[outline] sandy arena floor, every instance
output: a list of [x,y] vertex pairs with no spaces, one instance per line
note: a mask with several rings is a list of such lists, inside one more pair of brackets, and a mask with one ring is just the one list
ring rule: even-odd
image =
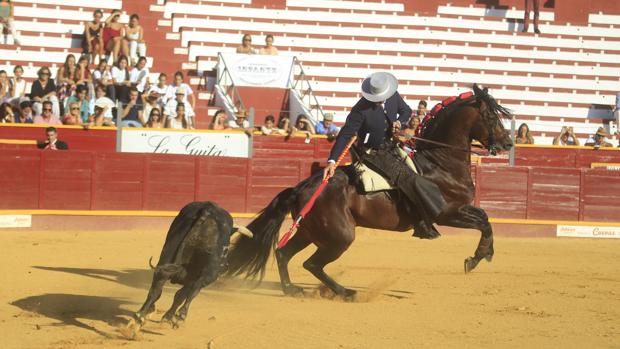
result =
[[[495,259],[492,263],[482,262],[472,274],[464,275],[462,269],[463,258],[472,254],[479,236],[471,234],[447,235],[436,241],[421,241],[404,234],[360,230],[356,241],[344,257],[326,269],[339,281],[361,292],[355,303],[324,299],[317,295],[317,282],[300,264],[312,251],[307,249],[291,262],[292,279],[306,288],[310,295],[304,298],[282,297],[273,263],[264,283],[254,290],[235,281],[223,282],[202,292],[191,307],[187,323],[177,330],[152,321],[146,324],[141,340],[125,341],[116,330],[144,302],[152,273],[147,266],[148,256],[158,256],[166,232],[161,231],[69,232],[48,231],[36,232],[0,230],[0,276],[0,348],[277,348],[469,348],[473,347],[556,348],[620,348],[620,241],[541,238],[497,238]],[[170,303],[175,287],[169,286],[158,303],[157,322]]]

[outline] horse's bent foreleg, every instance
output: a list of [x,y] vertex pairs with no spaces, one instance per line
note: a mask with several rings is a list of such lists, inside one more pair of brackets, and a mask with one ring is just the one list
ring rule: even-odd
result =
[[352,241],[343,246],[342,242],[338,247],[337,245],[325,247],[319,247],[315,253],[307,260],[303,264],[304,268],[311,272],[316,277],[321,281],[335,293],[338,295],[343,297],[348,300],[352,300],[357,292],[353,290],[344,288],[324,272],[324,267],[341,256],[343,252],[347,250]]
[[277,262],[281,285],[284,294],[291,295],[303,294],[303,288],[295,285],[291,282],[288,270],[288,263],[293,256],[308,246],[310,242],[300,231],[291,238],[291,240],[283,247],[276,250],[275,255]]
[[481,230],[481,237],[473,257],[466,258],[464,265],[464,269],[466,273],[474,269],[483,258],[491,261],[494,253],[493,242],[493,235],[492,228],[485,210],[469,205],[462,207],[457,211],[452,214],[438,217],[437,223],[441,225],[462,228],[471,228]]

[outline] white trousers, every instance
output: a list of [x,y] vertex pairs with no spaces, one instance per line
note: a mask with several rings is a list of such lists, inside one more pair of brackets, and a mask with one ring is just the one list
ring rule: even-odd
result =
[[[60,117],[59,101],[57,97],[55,96],[50,96],[48,101],[52,102],[52,111],[54,115]],[[40,102],[33,102],[32,107],[34,113],[33,115],[37,116],[42,114],[42,103]]]
[[[0,33],[4,30],[5,24],[8,28],[8,29],[13,37],[15,42],[16,41],[20,41],[20,38],[16,30],[13,18],[4,18],[2,19],[8,23],[4,23],[1,19],[0,22]],[[7,40],[6,36],[5,39],[5,45],[7,41]]]
[[141,57],[146,56],[146,46],[144,42],[140,43],[134,40],[133,40],[129,42],[129,54],[133,61],[137,62],[138,58]]

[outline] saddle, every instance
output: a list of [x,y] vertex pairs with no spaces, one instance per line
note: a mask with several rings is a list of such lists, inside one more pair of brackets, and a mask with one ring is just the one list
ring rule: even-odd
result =
[[[359,177],[363,193],[370,193],[389,190],[395,190],[396,188],[390,184],[386,178],[360,161],[356,161],[354,165]],[[413,161],[404,150],[399,148],[399,153],[409,168],[411,168],[415,173],[419,173]]]

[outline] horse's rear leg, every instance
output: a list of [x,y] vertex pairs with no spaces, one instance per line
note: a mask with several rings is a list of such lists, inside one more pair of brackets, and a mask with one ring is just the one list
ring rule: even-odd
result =
[[492,260],[494,252],[493,243],[493,235],[492,228],[485,210],[469,205],[461,207],[456,213],[448,216],[441,216],[437,219],[437,223],[441,225],[463,228],[471,228],[481,230],[481,237],[473,257],[466,258],[464,262],[464,271],[467,273],[473,270],[483,258],[490,262]]
[[303,294],[303,288],[295,285],[291,282],[288,270],[288,263],[293,256],[308,246],[310,242],[303,234],[300,230],[299,232],[292,237],[284,247],[276,250],[275,255],[277,262],[281,285],[284,294],[289,295],[294,295]]
[[320,280],[335,293],[347,300],[351,300],[355,298],[356,291],[344,288],[324,272],[324,267],[328,264],[339,258],[343,252],[347,250],[352,241],[350,241],[343,245],[342,243],[336,246],[337,245],[323,247],[319,247],[315,253],[307,260],[303,264],[304,268],[311,272],[316,277]]

